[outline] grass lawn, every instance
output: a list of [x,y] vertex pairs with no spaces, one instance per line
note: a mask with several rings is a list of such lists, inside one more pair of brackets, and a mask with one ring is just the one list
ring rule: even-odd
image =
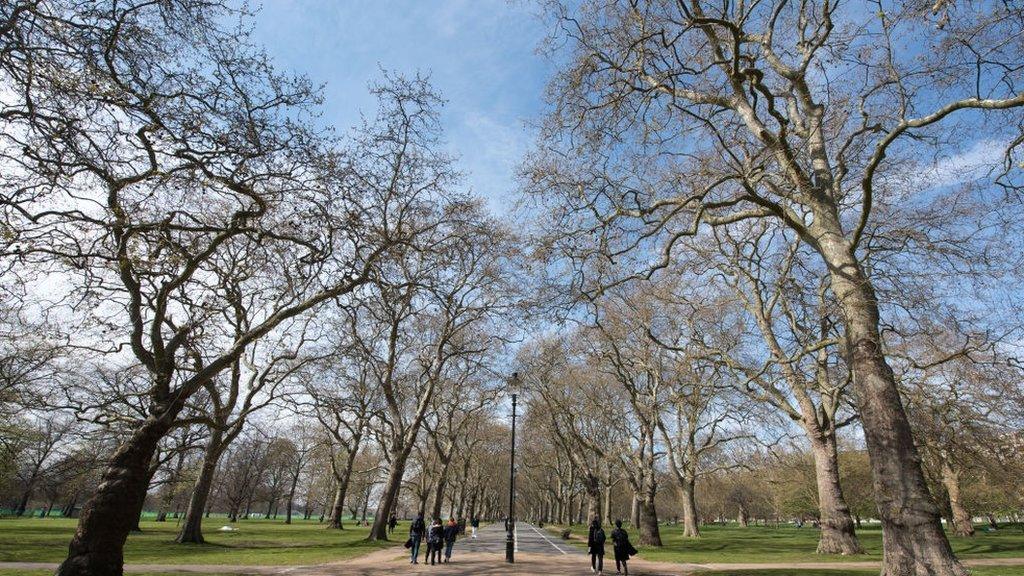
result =
[[[810,527],[798,528],[791,526],[775,528],[764,527],[712,526],[702,527],[702,537],[696,540],[683,538],[681,526],[662,526],[660,530],[664,546],[660,548],[640,547],[640,555],[644,560],[689,563],[726,563],[817,562],[863,560],[881,560],[881,529],[877,526],[866,526],[858,532],[858,536],[867,553],[856,557],[815,555],[819,531]],[[949,537],[953,548],[962,559],[1024,557],[1024,533],[1019,526],[1007,526],[998,531],[990,533],[980,531],[972,538]],[[585,545],[586,527],[577,525],[572,528],[573,537],[581,537],[585,542],[573,541],[579,545]],[[630,530],[631,540],[636,541],[636,530]],[[551,526],[552,531],[559,532],[561,527]]]
[[[141,521],[142,532],[130,535],[125,550],[125,562],[131,564],[219,564],[242,565],[288,565],[321,563],[359,556],[394,544],[365,542],[369,527],[347,527],[344,531],[330,530],[315,521],[293,520],[293,525],[285,525],[282,520],[241,520],[233,524],[237,532],[220,532],[216,529],[228,523],[222,518],[211,518],[204,522],[204,533],[207,543],[200,545],[174,543],[177,529],[174,521],[160,523],[153,521]],[[60,562],[65,558],[68,545],[78,520],[57,518],[31,519],[0,519],[0,562]],[[397,542],[401,542],[409,527],[407,521],[396,528]]]
[[[736,570],[723,572],[716,571],[708,572],[696,572],[701,576],[823,576],[878,576],[879,570],[753,570]],[[971,576],[1024,576],[1024,568],[1016,567],[1000,567],[998,568],[975,568],[971,570]]]
[[[53,576],[53,570],[31,570],[27,572],[24,570],[6,570],[0,569],[0,576]],[[187,574],[183,572],[146,572],[144,576],[221,576],[212,572],[208,574],[200,572],[188,572]],[[244,576],[240,574],[233,574],[230,576]]]

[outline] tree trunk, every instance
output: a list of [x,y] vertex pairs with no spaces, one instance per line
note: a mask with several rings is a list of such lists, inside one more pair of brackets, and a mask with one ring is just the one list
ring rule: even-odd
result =
[[603,495],[603,514],[604,522],[609,526],[613,525],[613,520],[611,512],[611,482],[605,482],[605,489]]
[[683,525],[684,523],[683,536],[687,538],[700,538],[700,532],[697,520],[697,509],[695,495],[695,479],[691,477],[687,477],[683,485],[682,489]]
[[871,464],[875,496],[883,531],[883,559],[882,576],[902,576],[916,574],[935,576],[967,576],[968,572],[955,557],[941,525],[939,512],[929,492],[893,372],[885,359],[879,328],[880,319],[873,286],[843,237],[837,213],[817,210],[815,226],[828,231],[817,238],[819,250],[829,267],[833,292],[837,297],[843,318],[846,355],[853,377],[853,385]]
[[[202,532],[202,523],[204,515],[207,510],[207,505],[218,463],[224,447],[223,434],[221,430],[214,428],[204,450],[204,456],[200,471],[193,488],[185,516],[185,520],[176,539],[177,543],[186,543],[201,544],[205,542]],[[234,514],[230,521],[235,522]]]
[[[598,477],[591,474],[587,474],[584,479],[584,487],[586,494],[586,519],[587,523],[596,518],[600,519],[600,506],[601,498],[600,481]],[[582,500],[581,498],[580,506],[582,511]]]
[[862,554],[863,550],[856,536],[853,520],[841,489],[835,433],[823,432],[819,434],[811,434],[811,444],[815,465],[821,531],[817,548],[817,554],[840,554],[845,555]]
[[328,518],[328,528],[333,529],[344,529],[343,522],[344,511],[346,495],[348,484],[347,478],[336,482],[335,494]]
[[648,489],[648,493],[641,498],[639,504],[640,517],[639,534],[638,541],[640,545],[654,546],[658,547],[662,546],[655,503],[654,490]]
[[78,498],[78,494],[76,492],[67,503],[61,511],[62,517],[69,518],[74,516],[75,508],[77,505]]
[[948,495],[952,518],[952,526],[955,534],[962,537],[973,537],[975,533],[972,518],[964,506],[961,495],[959,474],[946,458],[942,458],[942,467],[941,472],[943,485]]
[[447,484],[447,463],[442,462],[437,478],[435,480],[435,486],[433,498],[432,513],[431,518],[441,518],[443,503],[444,492]]
[[23,493],[15,512],[15,516],[20,517],[24,515],[26,510],[32,493],[31,489],[26,489]]
[[296,493],[299,475],[297,472],[292,479],[286,505],[286,517],[285,524],[292,524],[292,515],[295,495]]
[[469,479],[470,460],[468,456],[465,458],[461,478],[463,479],[459,484],[459,489],[458,504],[456,510],[456,518],[460,520],[465,518],[465,506],[467,498]]
[[367,539],[371,541],[387,541],[387,522],[397,502],[402,480],[409,455],[411,451],[412,441],[404,445],[394,457],[392,466],[378,505],[374,521]]
[[567,500],[565,513],[566,517],[567,523],[571,526],[575,524],[575,520],[573,512],[575,509],[575,496],[570,492],[567,496]]
[[470,519],[477,517],[477,504],[479,488],[474,486],[470,496],[470,501],[468,511]]
[[158,443],[167,432],[177,413],[166,412],[148,417],[115,452],[103,474],[95,492],[84,506],[75,534],[70,542],[68,556],[57,570],[56,576],[121,576],[123,572],[123,547],[129,534],[137,525],[151,477],[150,465]]
[[640,523],[640,514],[639,497],[635,494],[633,494],[631,506],[631,524],[639,529]]
[[745,504],[741,502],[738,506],[738,512],[737,521],[740,526],[745,528],[749,526],[749,518],[748,511]]

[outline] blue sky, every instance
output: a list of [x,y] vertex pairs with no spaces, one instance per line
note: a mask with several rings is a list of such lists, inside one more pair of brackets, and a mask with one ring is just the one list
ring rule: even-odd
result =
[[342,130],[358,123],[360,111],[372,113],[376,105],[367,92],[367,83],[380,77],[380,68],[411,74],[418,71],[429,74],[434,85],[448,101],[442,115],[451,151],[460,157],[459,167],[466,173],[466,186],[487,199],[493,210],[501,213],[509,207],[515,167],[534,136],[528,125],[543,109],[543,91],[552,63],[535,52],[546,31],[532,4],[519,0],[422,0],[417,2],[390,0],[265,0],[255,19],[255,40],[264,45],[281,69],[305,74],[316,83],[326,83],[324,120]]

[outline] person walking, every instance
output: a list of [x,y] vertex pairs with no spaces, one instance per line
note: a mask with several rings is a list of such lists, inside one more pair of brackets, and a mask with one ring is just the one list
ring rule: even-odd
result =
[[479,519],[474,515],[471,520],[471,524],[472,538],[475,539],[477,538],[477,531],[479,527]]
[[603,576],[603,558],[605,551],[604,544],[605,546],[606,536],[598,517],[594,517],[590,525],[588,533],[588,550],[591,557],[592,572]]
[[443,537],[445,546],[444,557],[444,563],[449,563],[452,553],[453,547],[458,535],[459,526],[454,518],[449,518],[449,520],[443,531]]
[[616,564],[616,570],[617,574],[629,575],[627,563],[630,556],[637,554],[636,550],[629,541],[627,532],[623,529],[621,520],[616,520],[615,523],[616,528],[612,531],[611,536]]
[[439,519],[435,518],[433,521],[428,533],[427,542],[428,547],[427,552],[428,559],[430,564],[434,565],[441,560],[441,549],[443,541],[444,530]]
[[396,517],[394,513],[392,513],[388,521],[388,531],[389,535],[393,533],[396,527],[398,522]]
[[410,536],[409,541],[411,552],[411,558],[410,563],[414,564],[418,564],[418,557],[420,546],[426,531],[426,527],[422,511],[413,522],[410,527]]

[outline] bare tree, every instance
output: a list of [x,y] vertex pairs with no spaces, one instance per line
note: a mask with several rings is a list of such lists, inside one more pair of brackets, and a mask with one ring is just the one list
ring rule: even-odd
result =
[[[124,345],[148,374],[148,415],[109,459],[108,468],[84,510],[60,574],[121,573],[123,541],[137,520],[149,482],[154,451],[193,395],[240,359],[245,349],[284,322],[330,300],[343,298],[368,281],[373,264],[386,252],[409,243],[429,224],[414,216],[445,181],[419,177],[431,167],[410,170],[399,161],[386,168],[400,142],[412,146],[419,134],[407,124],[388,123],[402,114],[387,112],[416,97],[397,81],[382,99],[382,122],[368,125],[350,145],[339,151],[329,136],[309,130],[306,119],[319,98],[307,81],[275,73],[266,56],[228,23],[238,13],[219,2],[181,0],[88,5],[67,1],[31,5],[5,14],[0,66],[3,86],[1,154],[5,193],[2,203],[5,226],[15,234],[1,255],[29,268],[62,273],[78,296],[69,312],[103,301],[104,309],[97,317],[80,318],[82,344],[114,353]],[[285,294],[238,338],[220,334],[211,320],[227,303],[207,279],[227,247],[263,254],[271,262],[254,281]],[[394,181],[396,173],[405,177],[402,188],[375,185]],[[196,355],[197,343],[217,343]]]
[[14,473],[21,486],[21,495],[14,509],[15,516],[24,516],[31,497],[45,477],[69,447],[69,438],[75,429],[73,419],[59,413],[50,412],[43,415],[30,425],[28,432],[13,438],[13,442],[5,436],[4,443],[5,450],[17,455],[18,464]]
[[452,475],[452,465],[462,438],[471,438],[470,433],[479,425],[479,418],[496,400],[498,393],[497,389],[488,389],[484,380],[490,375],[483,371],[481,358],[465,357],[454,360],[452,374],[441,383],[440,389],[433,399],[434,405],[432,412],[425,421],[424,426],[437,459],[438,472],[430,477],[434,490],[430,517],[441,518],[444,499],[450,483],[458,483],[460,479]]
[[[204,405],[195,407],[195,412],[202,415],[193,419],[206,425],[209,429],[200,470],[192,490],[184,521],[176,539],[180,543],[203,543],[202,521],[218,464],[223,453],[242,431],[251,416],[272,403],[283,393],[284,384],[317,359],[316,353],[302,350],[309,347],[310,336],[308,320],[287,321],[273,337],[252,344],[239,358],[235,359],[226,378],[215,378],[207,382],[197,399]],[[231,308],[223,313],[225,324],[232,327],[236,339],[252,328],[252,319],[258,316],[269,296],[258,290],[247,291],[229,277],[223,286],[230,294]]]
[[358,456],[363,447],[369,421],[377,408],[377,389],[366,358],[359,355],[357,350],[351,349],[348,354],[340,353],[328,359],[320,378],[313,379],[306,385],[306,391],[325,436],[330,466],[335,485],[328,523],[329,528],[343,529],[343,513],[346,499]]
[[[460,361],[478,357],[493,346],[502,345],[502,329],[494,323],[498,316],[510,306],[504,296],[510,292],[504,272],[508,269],[508,258],[513,255],[509,233],[495,221],[484,217],[477,202],[466,202],[453,206],[446,215],[450,222],[438,228],[432,251],[410,259],[398,260],[380,271],[385,274],[376,281],[382,286],[374,323],[382,329],[385,345],[381,351],[372,351],[365,338],[360,338],[360,347],[379,358],[379,380],[385,404],[380,425],[387,431],[382,437],[390,469],[379,501],[369,540],[387,539],[386,523],[396,504],[406,464],[438,387],[461,372]],[[401,337],[400,330],[408,320],[412,325],[412,334]]]
[[[937,147],[991,119],[1005,126],[1019,124],[1024,95],[1019,90],[1019,46],[1001,40],[1020,35],[1019,7],[996,3],[981,10],[946,2],[940,26],[921,1],[869,12],[839,3],[713,3],[691,0],[682,2],[584,3],[578,7],[552,3],[558,38],[568,49],[566,64],[550,85],[555,111],[548,117],[542,146],[527,168],[535,195],[559,207],[550,213],[554,241],[580,260],[604,260],[601,277],[586,276],[588,294],[647,270],[651,249],[660,251],[668,265],[674,252],[706,227],[734,227],[752,220],[768,220],[800,236],[827,272],[842,326],[844,350],[864,428],[884,533],[884,574],[931,573],[941,575],[967,574],[950,549],[928,490],[890,363],[883,352],[878,301],[871,273],[865,266],[865,231],[871,225],[873,210],[888,194],[881,179],[896,158]],[[896,39],[912,33],[929,44],[950,46],[922,57],[897,48]],[[1015,148],[1020,136],[1000,130]]]

